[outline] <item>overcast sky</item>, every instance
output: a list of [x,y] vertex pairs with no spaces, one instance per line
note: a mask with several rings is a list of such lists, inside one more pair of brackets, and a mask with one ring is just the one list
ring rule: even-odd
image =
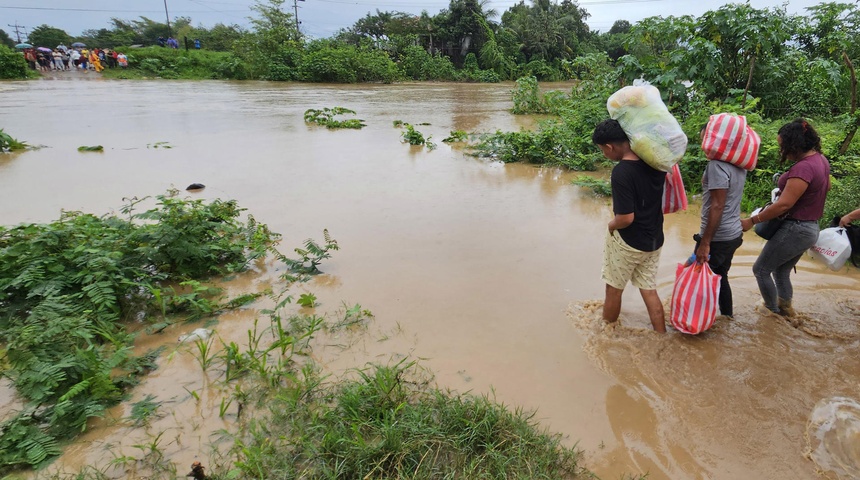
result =
[[[109,27],[109,18],[135,19],[144,16],[160,21],[165,21],[165,0],[0,0],[0,27],[16,40],[13,24],[26,27],[26,31],[43,24],[58,27],[74,36],[86,29]],[[350,26],[368,12],[383,11],[403,11],[417,14],[424,10],[434,15],[449,5],[449,0],[298,0],[298,13],[304,34],[314,37],[327,37],[341,28]],[[579,5],[587,10],[591,16],[587,21],[592,30],[607,31],[616,20],[627,20],[633,23],[648,16],[691,15],[698,16],[706,11],[716,9],[727,2],[715,0],[579,0]],[[171,20],[177,16],[190,16],[193,24],[209,27],[217,23],[247,25],[247,18],[252,13],[249,8],[255,0],[166,0]],[[749,0],[752,7],[761,8],[786,5],[789,13],[805,14],[805,8],[822,2],[818,0]],[[490,0],[488,5],[500,14],[519,0]],[[284,3],[292,10],[293,0],[288,0]]]

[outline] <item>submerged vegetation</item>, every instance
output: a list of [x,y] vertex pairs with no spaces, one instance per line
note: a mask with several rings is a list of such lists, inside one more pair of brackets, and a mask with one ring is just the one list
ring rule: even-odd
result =
[[[563,445],[561,436],[544,431],[530,413],[500,405],[489,397],[458,394],[433,388],[430,376],[411,361],[367,367],[339,379],[326,377],[312,360],[313,339],[321,335],[363,335],[372,313],[357,304],[337,312],[334,317],[287,312],[288,303],[307,308],[320,307],[316,296],[308,292],[294,300],[288,291],[294,283],[320,272],[319,266],[339,245],[325,230],[322,243],[309,239],[295,251],[299,259],[286,258],[274,248],[280,238],[250,216],[240,221],[243,210],[232,201],[184,200],[174,190],[156,198],[156,207],[137,211],[148,199],[129,199],[118,217],[69,212],[53,223],[0,228],[0,336],[3,346],[2,374],[11,380],[23,403],[17,414],[0,424],[0,473],[45,464],[61,453],[62,443],[87,428],[87,420],[104,415],[105,409],[129,397],[130,389],[155,365],[160,349],[137,357],[131,347],[136,334],[162,331],[171,321],[215,315],[258,298],[262,293],[247,293],[227,301],[219,289],[205,282],[211,276],[243,271],[252,262],[270,253],[289,267],[279,294],[268,292],[275,306],[260,311],[269,322],[255,321],[245,345],[202,334],[188,344],[208,378],[226,388],[216,414],[230,424],[231,448],[210,461],[209,478],[349,478],[482,477],[577,478],[588,474],[578,463],[581,452]],[[164,453],[164,432],[152,431],[147,440],[133,446],[140,454],[119,456],[104,466],[89,466],[69,477],[56,472],[50,478],[103,479],[114,468],[130,469],[148,478],[175,478],[179,469]],[[128,425],[147,430],[153,420],[165,414],[158,392],[147,392],[129,406]],[[142,322],[153,328],[133,333],[132,327]],[[190,399],[200,399],[199,392],[189,391]]]
[[0,153],[4,152],[8,152],[22,150],[29,148],[27,144],[14,138],[2,129],[0,129]]
[[101,145],[97,145],[95,146],[79,146],[77,150],[80,152],[103,152],[105,148]]
[[121,209],[126,218],[67,212],[54,223],[0,227],[0,339],[3,345],[2,375],[10,379],[23,403],[16,415],[0,424],[0,470],[41,464],[60,453],[60,441],[86,429],[88,419],[101,416],[107,407],[121,400],[129,387],[154,366],[154,355],[134,356],[131,346],[134,336],[128,329],[137,318],[151,324],[173,321],[184,316],[211,315],[229,306],[218,299],[219,289],[203,286],[198,280],[212,275],[239,271],[273,247],[279,237],[250,217],[245,222],[238,220],[242,210],[234,202],[182,200],[173,192],[158,197],[156,208],[137,213],[134,208],[144,200],[131,200]]
[[465,142],[469,140],[469,136],[468,132],[461,130],[454,130],[456,131],[451,131],[449,136],[442,140],[443,143],[452,143]]
[[305,123],[313,123],[325,126],[330,129],[338,129],[343,128],[356,129],[360,129],[366,126],[361,119],[336,120],[334,117],[341,115],[356,115],[355,111],[342,107],[338,107],[330,108],[326,107],[321,110],[313,109],[308,109],[304,114]]
[[[432,136],[425,137],[420,131],[416,130],[412,124],[408,123],[401,123],[404,130],[401,134],[402,142],[415,146],[425,146],[428,150],[432,150],[436,148],[436,144],[431,141]],[[398,125],[396,121],[394,125]]]
[[612,195],[610,182],[608,180],[591,177],[583,175],[580,175],[571,182],[575,185],[590,189],[596,196],[608,197]]

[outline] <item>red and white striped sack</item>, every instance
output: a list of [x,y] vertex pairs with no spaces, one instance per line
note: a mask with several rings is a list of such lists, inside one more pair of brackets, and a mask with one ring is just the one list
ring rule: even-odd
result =
[[693,259],[689,265],[678,264],[671,302],[670,320],[673,326],[680,332],[693,335],[701,333],[709,329],[714,323],[717,311],[721,276],[713,273],[707,262],[700,264]]
[[674,213],[680,210],[686,210],[688,206],[688,202],[680,170],[678,164],[674,164],[671,170],[666,176],[662,201],[663,205],[662,209],[664,214]]
[[745,117],[727,113],[719,113],[711,116],[703,134],[701,147],[707,159],[720,160],[735,165],[751,172],[756,167],[761,140],[759,136],[747,123]]

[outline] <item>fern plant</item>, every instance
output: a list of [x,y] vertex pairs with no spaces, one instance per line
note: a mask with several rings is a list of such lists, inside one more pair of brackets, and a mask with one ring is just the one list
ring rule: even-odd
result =
[[326,228],[323,232],[324,240],[324,244],[320,245],[313,239],[307,239],[304,244],[304,248],[297,248],[293,250],[301,257],[297,259],[293,259],[281,256],[281,260],[285,263],[291,272],[301,274],[314,275],[322,272],[317,268],[323,260],[331,257],[330,251],[339,249],[337,242],[330,235]]

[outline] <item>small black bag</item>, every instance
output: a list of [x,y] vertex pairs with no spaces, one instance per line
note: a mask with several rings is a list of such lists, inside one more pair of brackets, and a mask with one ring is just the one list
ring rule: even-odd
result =
[[[762,222],[755,224],[754,229],[755,233],[765,240],[769,240],[773,237],[783,224],[786,217],[785,216],[781,216]],[[758,214],[762,213],[772,203],[768,202],[765,206],[761,208]]]
[[[855,267],[860,268],[860,226],[853,225],[849,225],[845,227],[844,226],[846,235],[850,243],[851,249],[851,262]],[[830,223],[829,227],[838,227],[842,216],[835,216],[833,220]]]

